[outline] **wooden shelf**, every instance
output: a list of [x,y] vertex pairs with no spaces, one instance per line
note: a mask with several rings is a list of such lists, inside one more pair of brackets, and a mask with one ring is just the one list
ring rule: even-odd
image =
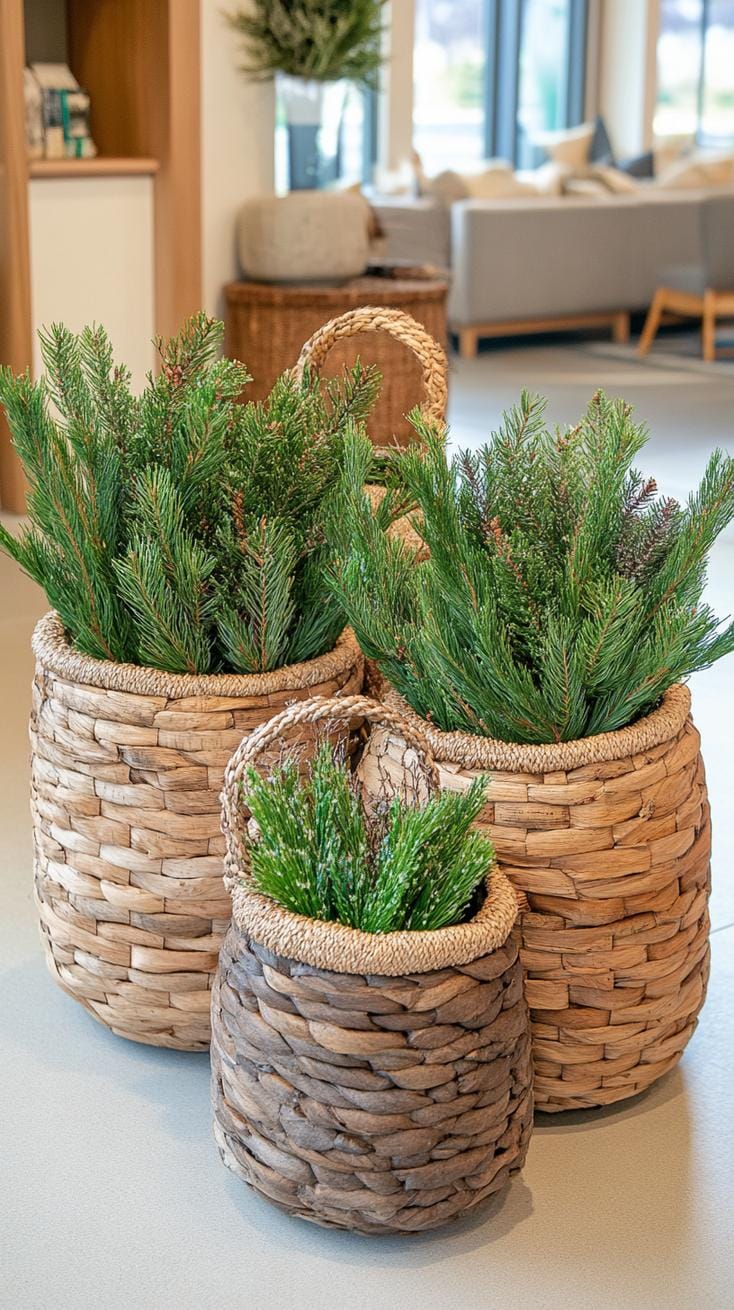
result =
[[30,178],[54,178],[143,175],[153,175],[159,171],[159,161],[153,158],[137,158],[98,157],[83,159],[68,158],[62,159],[37,159],[28,161],[28,173]]

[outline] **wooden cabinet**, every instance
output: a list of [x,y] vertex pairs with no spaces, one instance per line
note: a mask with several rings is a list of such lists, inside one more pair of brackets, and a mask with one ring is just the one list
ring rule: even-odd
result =
[[[18,371],[31,365],[33,333],[28,205],[29,178],[77,178],[147,173],[153,178],[154,206],[154,317],[156,332],[164,336],[176,331],[183,319],[201,307],[200,0],[67,0],[68,62],[78,80],[91,95],[92,133],[100,153],[94,160],[27,161],[25,141],[23,70],[26,61],[23,0],[0,0],[0,361]],[[24,480],[4,423],[0,418],[0,506],[20,513],[24,507]]]

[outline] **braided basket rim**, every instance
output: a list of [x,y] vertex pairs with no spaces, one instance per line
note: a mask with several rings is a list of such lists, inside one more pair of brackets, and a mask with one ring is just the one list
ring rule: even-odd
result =
[[364,932],[340,923],[312,919],[289,910],[238,881],[228,880],[233,904],[233,921],[240,930],[259,945],[298,963],[341,974],[384,976],[392,977],[429,972],[470,963],[503,947],[513,929],[519,910],[518,899],[509,881],[495,863],[486,875],[486,899],[472,920],[431,931],[400,931],[381,934]]
[[375,668],[370,668],[370,683],[374,694],[392,708],[403,714],[408,722],[423,733],[436,761],[480,768],[493,768],[505,772],[541,774],[571,770],[588,765],[610,762],[643,753],[673,738],[680,732],[690,715],[691,693],[687,685],[678,682],[667,690],[659,706],[650,713],[619,729],[559,743],[527,744],[508,742],[457,731],[451,732],[442,731],[418,714]]
[[36,623],[31,643],[34,656],[44,668],[69,681],[132,694],[160,696],[175,700],[198,695],[244,697],[258,697],[320,685],[356,666],[363,657],[352,630],[345,627],[332,649],[313,659],[283,666],[270,672],[255,674],[177,674],[147,666],[98,659],[75,650],[68,640],[60,616],[51,609]]

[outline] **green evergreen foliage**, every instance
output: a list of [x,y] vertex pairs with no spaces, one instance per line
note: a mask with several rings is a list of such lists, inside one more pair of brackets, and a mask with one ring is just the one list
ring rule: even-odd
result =
[[420,512],[413,523],[430,550],[430,558],[417,563],[408,549],[385,535],[386,506],[374,516],[362,489],[370,454],[361,438],[348,443],[349,489],[340,522],[339,557],[332,584],[363,649],[417,712],[443,728],[527,743],[562,741],[620,728],[652,709],[672,684],[734,649],[734,624],[722,629],[708,605],[701,603],[708,551],[734,515],[734,460],[717,451],[711,456],[701,486],[684,507],[657,496],[656,484],[631,467],[647,436],[625,403],[596,394],[580,424],[568,432],[551,434],[544,425],[542,400],[525,395],[483,449],[448,460],[442,440],[415,414],[414,424],[427,443],[425,456],[410,447],[394,457],[393,479]]
[[349,768],[327,743],[322,743],[304,775],[294,758],[287,759],[266,778],[249,768],[247,782],[247,805],[259,831],[251,849],[251,878],[256,889],[294,912],[325,921],[337,921],[366,932],[383,933],[401,930],[437,929],[464,920],[494,857],[491,842],[482,833],[469,831],[486,801],[487,779],[478,778],[465,793],[442,792],[420,807],[395,796],[367,812]]
[[242,70],[251,75],[268,78],[279,72],[302,78],[323,81],[346,79],[375,89],[381,64],[382,10],[385,0],[253,0],[246,10],[240,10],[229,16],[229,21],[244,39],[247,58]]
[[0,398],[31,487],[28,505],[31,526],[17,538],[0,526],[0,545],[42,586],[74,645],[88,655],[179,672],[259,672],[319,655],[333,645],[343,625],[343,615],[323,576],[331,557],[324,530],[342,476],[345,433],[365,417],[375,398],[379,377],[358,367],[337,382],[279,380],[265,403],[237,403],[249,376],[241,363],[217,357],[223,326],[201,314],[191,319],[172,342],[158,342],[160,370],[138,398],[131,393],[129,371],[114,364],[109,341],[102,327],[87,328],[78,336],[57,325],[40,337],[47,376],[36,383],[0,368]]

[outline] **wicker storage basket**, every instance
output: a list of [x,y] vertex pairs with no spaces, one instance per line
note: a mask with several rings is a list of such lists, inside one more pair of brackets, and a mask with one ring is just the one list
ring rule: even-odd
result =
[[[445,352],[423,326],[409,315],[399,310],[371,306],[351,310],[332,320],[316,331],[303,347],[292,373],[299,381],[307,367],[318,375],[333,348],[350,338],[370,333],[388,335],[408,348],[420,366],[424,396],[420,408],[424,417],[438,426],[439,430],[445,429],[447,401],[447,360]],[[408,515],[404,515],[390,527],[390,534],[399,536],[421,556],[425,554],[424,543],[412,526]],[[373,504],[379,503],[384,494],[384,487],[369,483],[367,489]],[[376,443],[376,448],[384,453],[391,448],[393,434],[385,432],[381,446]],[[412,408],[406,398],[406,410]]]
[[348,629],[331,652],[315,660],[260,675],[179,675],[88,658],[68,646],[59,617],[50,612],[37,626],[33,639],[36,667],[31,721],[32,789],[36,896],[48,964],[59,985],[117,1034],[154,1045],[200,1050],[208,1045],[210,990],[220,942],[229,919],[230,901],[223,884],[219,797],[225,764],[244,733],[271,716],[275,708],[318,691],[350,694],[361,689],[364,661]]
[[[489,830],[502,868],[530,905],[521,918],[522,955],[533,1031],[536,1107],[546,1111],[602,1106],[639,1093],[676,1065],[693,1032],[705,995],[709,966],[710,819],[699,735],[690,718],[690,692],[682,684],[669,689],[659,709],[622,730],[557,745],[523,746],[457,733],[441,733],[408,710],[398,695],[374,678],[388,705],[405,713],[412,726],[423,728],[445,788],[464,788],[477,773],[490,772],[489,802],[479,822]],[[401,767],[401,743],[394,735],[373,734],[361,766],[367,782],[377,766],[397,775]]]
[[[212,1086],[215,1135],[223,1160],[231,1170],[286,1211],[319,1224],[373,1233],[425,1230],[465,1214],[500,1189],[523,1164],[532,1126],[530,1039],[514,925],[518,904],[509,883],[496,868],[489,874],[485,901],[471,922],[432,932],[403,932],[375,935],[298,916],[248,889],[244,824],[237,814],[238,781],[245,766],[284,726],[285,714],[252,737],[226,774],[223,829],[228,833],[227,880],[233,892],[233,922],[224,943],[212,1000]],[[344,706],[313,700],[297,710],[322,719],[343,709],[400,729],[400,719],[373,702],[355,698]],[[402,725],[413,755],[426,749],[407,725]]]
[[[448,286],[446,279],[362,277],[341,285],[310,284],[280,285],[251,282],[233,282],[224,287],[226,307],[226,354],[244,361],[253,377],[244,394],[245,399],[258,400],[266,398],[278,376],[293,364],[303,343],[324,323],[352,310],[373,306],[402,311],[421,324],[432,338],[444,345],[447,340],[446,306]],[[380,446],[390,434],[404,445],[415,436],[404,415],[413,407],[420,383],[420,367],[412,351],[403,347],[392,335],[376,333],[340,342],[331,353],[324,371],[336,377],[359,356],[378,367],[384,380],[378,400],[366,426],[371,439]]]

